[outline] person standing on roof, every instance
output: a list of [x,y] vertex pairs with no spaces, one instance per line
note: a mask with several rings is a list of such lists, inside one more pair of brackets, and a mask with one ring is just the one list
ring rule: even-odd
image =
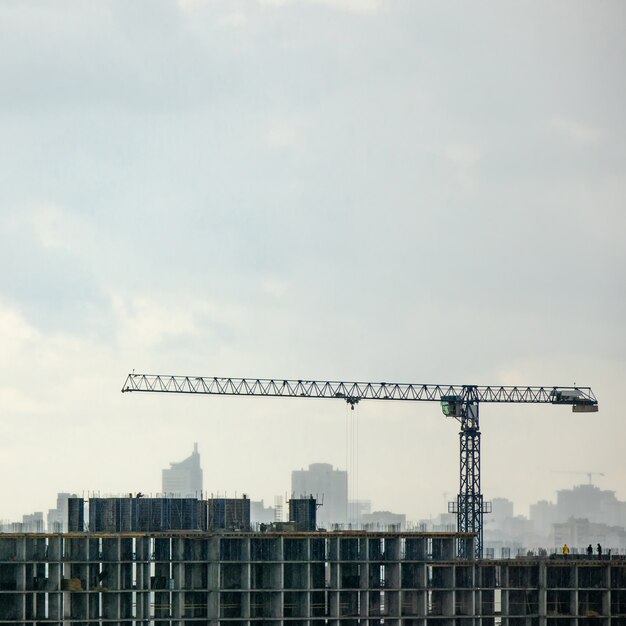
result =
[[591,544],[589,544],[587,548],[587,554],[590,558],[592,556],[593,552],[593,548]]
[[597,545],[597,552],[599,557],[603,556],[602,555],[602,548],[599,542]]
[[566,542],[563,546],[562,551],[562,552],[564,556],[568,556],[570,552],[570,550]]

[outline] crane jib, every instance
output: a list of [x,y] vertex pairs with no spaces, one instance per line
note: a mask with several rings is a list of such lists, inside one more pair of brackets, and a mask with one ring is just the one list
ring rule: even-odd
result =
[[363,400],[434,401],[445,403],[464,402],[497,403],[531,403],[562,404],[572,406],[575,412],[597,412],[598,403],[590,387],[574,386],[534,386],[458,385],[323,381],[293,379],[272,379],[155,375],[134,373],[127,376],[122,392],[136,391],[170,393],[191,393],[213,395],[238,395],[276,397],[297,397],[342,399],[353,405]]

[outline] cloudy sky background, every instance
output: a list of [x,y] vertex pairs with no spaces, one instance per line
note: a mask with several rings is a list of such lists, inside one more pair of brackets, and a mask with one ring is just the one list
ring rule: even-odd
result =
[[[594,481],[626,501],[624,402],[626,371],[626,80],[626,5],[622,2],[418,2],[411,0],[166,0],[87,2],[0,0],[0,394],[0,519],[53,507],[56,491],[115,493],[160,491],[160,470],[200,445],[207,491],[269,499],[289,490],[290,471],[318,461],[346,467],[346,406],[329,401],[191,397],[119,393],[127,372],[443,383],[592,386],[600,402],[599,414],[574,414],[562,406],[482,406],[484,496],[513,498],[522,514],[529,504],[588,478],[560,471],[605,473]],[[434,404],[363,403],[359,409],[359,497],[414,518],[438,513],[458,487],[458,426]]]

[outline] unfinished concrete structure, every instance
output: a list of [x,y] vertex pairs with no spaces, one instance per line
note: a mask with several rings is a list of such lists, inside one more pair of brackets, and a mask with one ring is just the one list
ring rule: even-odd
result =
[[[111,497],[107,498],[90,498],[88,502],[89,512],[89,530],[93,532],[113,532],[191,530],[207,530],[207,502],[193,498],[154,498]],[[70,531],[81,530],[70,526]]]
[[253,624],[302,626],[375,624],[415,626],[446,625],[611,625],[626,624],[626,560],[572,557],[528,558],[495,561],[458,558],[458,554],[473,555],[474,536],[454,533],[367,533],[363,532],[249,533],[171,532],[167,533],[67,534],[0,534],[0,624],[106,624],[172,626],[199,624],[249,626]]
[[291,498],[288,503],[289,511],[289,521],[294,523],[295,530],[308,532],[317,530],[317,522],[316,518],[317,508],[317,500],[310,495],[308,498]]
[[[250,501],[245,495],[241,498],[212,498],[205,500],[194,498],[161,497],[153,498],[140,495],[133,497],[131,493],[128,497],[92,497],[87,500],[77,497],[70,497],[67,502],[69,532],[79,532],[88,531],[94,533],[192,531],[236,530],[247,531],[251,530],[250,517]],[[85,510],[88,510],[88,525],[85,525]]]

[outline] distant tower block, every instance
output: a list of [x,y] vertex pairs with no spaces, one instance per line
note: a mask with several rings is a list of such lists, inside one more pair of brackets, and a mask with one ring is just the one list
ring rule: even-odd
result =
[[77,497],[67,492],[62,492],[57,494],[57,504],[56,508],[48,510],[47,520],[48,532],[56,533],[61,532],[67,532],[68,528],[68,501],[70,497]]
[[306,469],[292,471],[291,484],[291,493],[300,496],[313,493],[323,504],[317,517],[319,525],[325,528],[331,528],[336,524],[346,524],[348,520],[348,473],[342,470],[334,469],[332,465],[324,463],[313,463]]
[[296,531],[311,532],[316,531],[316,517],[317,501],[312,495],[307,498],[293,498],[289,500],[289,522],[295,522]]
[[170,463],[170,468],[162,470],[162,492],[164,496],[183,497],[201,497],[203,486],[203,473],[200,464],[200,456],[198,452],[198,445],[194,442],[194,448],[191,456],[180,462],[176,463]]
[[283,500],[282,496],[276,495],[274,502],[275,518],[274,522],[283,522]]

